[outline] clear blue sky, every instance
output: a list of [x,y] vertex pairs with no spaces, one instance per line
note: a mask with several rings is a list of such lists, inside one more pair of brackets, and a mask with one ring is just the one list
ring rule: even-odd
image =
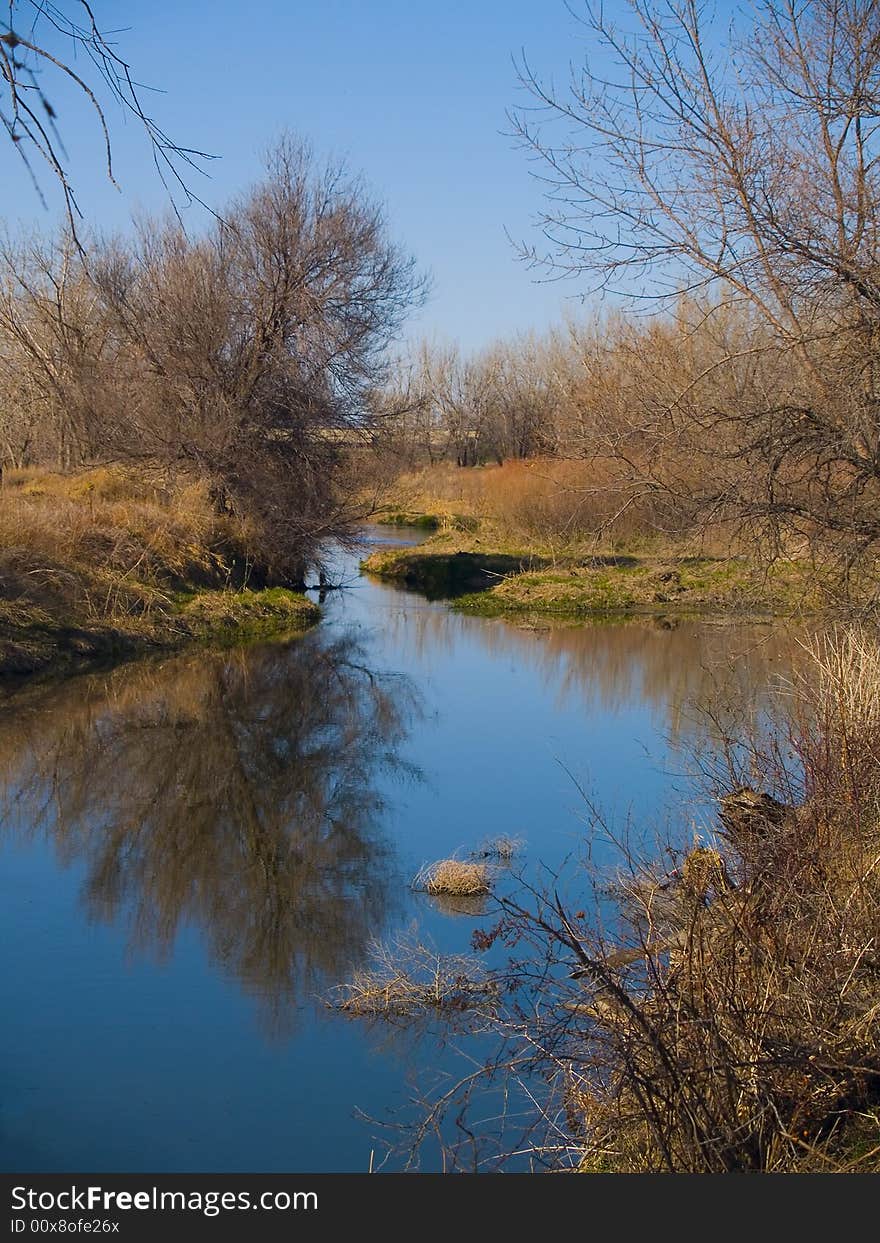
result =
[[[543,327],[561,317],[578,288],[569,284],[541,284],[517,259],[505,233],[539,240],[532,222],[542,199],[525,155],[507,135],[506,109],[527,101],[511,59],[524,49],[538,71],[564,81],[569,60],[582,57],[585,33],[559,0],[361,0],[178,0],[92,0],[101,26],[119,30],[117,45],[142,80],[166,93],[146,96],[149,108],[176,140],[217,154],[200,193],[218,207],[258,175],[260,152],[286,127],[309,138],[319,154],[344,156],[386,206],[393,233],[433,275],[434,291],[410,334],[458,339],[468,349],[512,332]],[[121,226],[134,209],[160,210],[164,200],[144,138],[133,123],[111,112],[118,177],[124,193],[120,196],[101,176],[99,135],[82,105],[54,91],[47,77],[45,87],[61,113],[61,131],[70,155],[79,201],[89,221],[107,229]],[[0,210],[13,227],[25,219],[50,226],[59,205],[54,195],[50,214],[44,213],[10,151],[0,151],[4,190]]]

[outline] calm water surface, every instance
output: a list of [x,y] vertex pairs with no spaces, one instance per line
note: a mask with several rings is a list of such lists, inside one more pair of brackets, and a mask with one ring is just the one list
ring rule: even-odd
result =
[[[691,705],[719,692],[738,706],[760,697],[783,662],[787,640],[767,627],[650,620],[564,629],[529,628],[455,615],[445,606],[357,577],[357,557],[343,563],[352,589],[329,596],[322,625],[294,643],[153,661],[18,694],[0,706],[0,1168],[9,1171],[366,1171],[380,1120],[406,1106],[409,1073],[426,1054],[328,1010],[322,999],[369,955],[370,942],[417,924],[440,949],[466,950],[477,919],[444,911],[407,887],[418,866],[502,832],[525,839],[524,867],[556,869],[585,852],[586,816],[576,781],[619,821],[652,832],[675,807],[673,831],[686,834],[703,809],[687,775],[686,744],[699,728]],[[413,543],[414,536],[371,532],[368,540]]]

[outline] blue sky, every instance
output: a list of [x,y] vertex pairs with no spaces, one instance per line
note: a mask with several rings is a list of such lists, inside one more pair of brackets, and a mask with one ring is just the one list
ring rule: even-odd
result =
[[[433,276],[433,295],[409,333],[457,340],[472,349],[511,332],[542,328],[576,308],[577,285],[539,282],[517,259],[506,234],[539,240],[533,222],[542,198],[525,155],[507,135],[506,110],[528,100],[511,60],[523,49],[540,73],[564,81],[569,60],[582,58],[586,34],[559,0],[450,0],[440,5],[419,0],[321,0],[317,3],[300,0],[93,0],[100,25],[118,30],[117,45],[143,81],[165,93],[146,96],[150,109],[177,141],[216,153],[209,180],[195,182],[206,200],[218,206],[257,177],[261,152],[285,127],[309,139],[318,153],[345,157],[386,207],[393,234]],[[111,112],[121,196],[101,176],[99,136],[85,109],[46,80],[45,87],[58,108],[80,204],[89,221],[103,228],[119,228],[134,210],[161,210],[165,202],[142,133]],[[25,221],[51,226],[60,203],[50,195],[52,211],[45,213],[9,150],[2,157],[3,192],[0,211],[14,227]]]

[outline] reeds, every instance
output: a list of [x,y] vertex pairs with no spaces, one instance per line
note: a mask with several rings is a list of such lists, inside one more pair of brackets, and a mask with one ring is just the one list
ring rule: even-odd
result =
[[401,509],[432,514],[440,527],[456,528],[466,516],[481,520],[500,537],[546,545],[577,543],[598,538],[625,546],[655,541],[661,529],[667,538],[688,539],[694,534],[691,512],[668,512],[668,503],[661,513],[659,499],[647,493],[635,495],[624,477],[621,465],[608,458],[583,460],[536,458],[464,470],[444,462],[398,478],[393,488],[394,501]]

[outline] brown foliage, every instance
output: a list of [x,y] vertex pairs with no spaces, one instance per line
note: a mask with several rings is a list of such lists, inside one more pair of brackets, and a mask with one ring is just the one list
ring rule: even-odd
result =
[[235,584],[235,562],[240,585],[248,557],[248,532],[230,518],[215,515],[206,483],[179,476],[171,483],[160,476],[118,468],[101,468],[64,475],[36,469],[7,471],[0,495],[0,598],[46,609],[63,622],[145,614],[155,607],[167,607],[175,590]]
[[52,462],[63,470],[108,461],[151,464],[204,479],[218,515],[234,515],[259,535],[261,568],[270,575],[296,583],[326,537],[341,534],[353,513],[344,455],[346,443],[365,437],[373,419],[373,395],[385,377],[387,347],[422,288],[410,261],[388,241],[381,212],[341,167],[320,167],[304,146],[285,138],[268,157],[264,180],[229,208],[201,237],[191,238],[178,223],[147,222],[134,238],[94,244],[86,261],[69,239],[5,247],[0,295],[0,376],[5,408],[0,424],[7,459],[18,465]]
[[[500,939],[516,948],[516,956],[497,978],[510,1003],[494,1022],[503,1045],[484,1070],[509,1083],[549,1084],[517,1143],[543,1164],[623,1172],[731,1172],[842,1171],[875,1169],[880,1145],[880,1073],[876,935],[880,888],[880,783],[880,667],[876,637],[851,630],[813,644],[811,667],[788,688],[776,726],[745,751],[736,746],[717,768],[718,781],[741,783],[736,793],[721,800],[722,815],[713,845],[670,851],[675,864],[646,864],[624,848],[625,867],[615,887],[617,915],[611,916],[607,876],[598,880],[592,918],[552,893],[535,892],[533,905],[501,896],[505,916],[492,932],[476,938],[481,949]],[[464,1109],[474,1089],[466,1082],[443,1097]],[[745,788],[744,773],[766,789]]]
[[[589,42],[603,44],[614,68],[597,77],[586,64],[561,91],[545,88],[526,66],[523,76],[544,109],[540,122],[531,109],[518,117],[519,134],[542,167],[551,200],[544,221],[552,265],[607,289],[637,289],[661,300],[686,287],[702,312],[686,316],[698,340],[715,337],[715,347],[694,360],[682,336],[683,358],[667,354],[670,375],[679,372],[658,424],[650,409],[628,423],[645,431],[648,452],[634,473],[646,488],[673,486],[694,455],[703,472],[695,495],[710,516],[727,510],[773,544],[792,536],[833,549],[845,568],[880,540],[880,461],[876,356],[880,318],[877,143],[880,127],[880,53],[877,0],[823,0],[802,6],[776,0],[745,8],[732,18],[690,0],[671,5],[635,0],[628,10],[632,28],[610,7],[587,5],[584,21]],[[648,327],[634,359],[658,360]],[[669,445],[678,458],[667,471]]]

